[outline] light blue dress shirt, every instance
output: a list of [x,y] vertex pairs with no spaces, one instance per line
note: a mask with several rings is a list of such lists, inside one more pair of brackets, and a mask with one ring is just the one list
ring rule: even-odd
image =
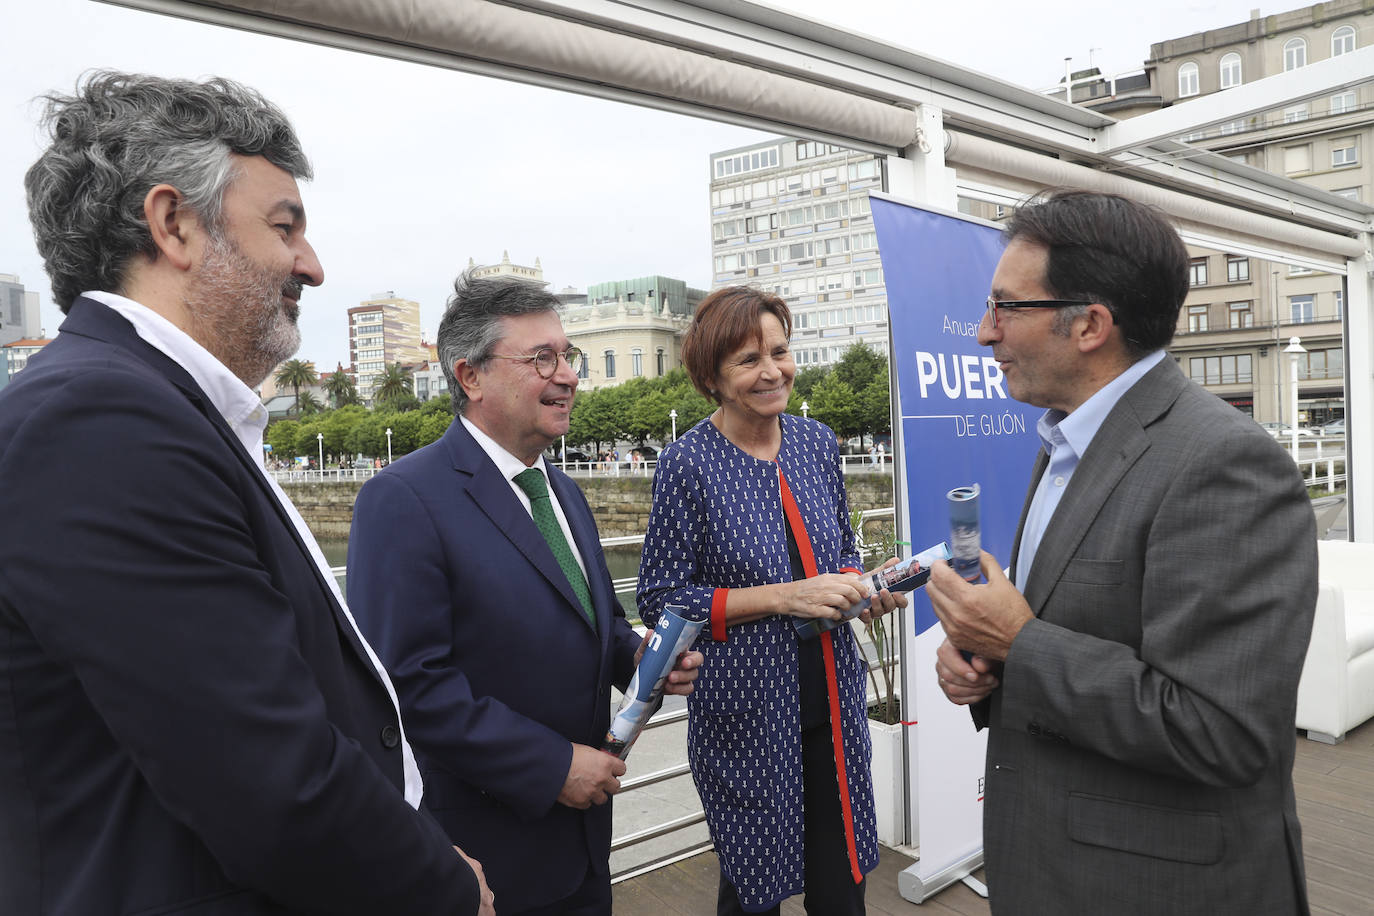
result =
[[1166,356],[1164,349],[1146,355],[1096,392],[1073,412],[1068,414],[1056,409],[1047,410],[1037,423],[1037,433],[1050,460],[1038,483],[1024,526],[1015,564],[1016,572],[1015,585],[1023,593],[1038,546],[1079,462],[1107,417],[1125,392]]

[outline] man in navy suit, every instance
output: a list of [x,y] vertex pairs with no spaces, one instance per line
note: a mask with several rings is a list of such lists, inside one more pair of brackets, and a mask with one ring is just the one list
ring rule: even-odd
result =
[[[627,686],[641,645],[614,594],[593,516],[581,491],[565,474],[545,462],[542,453],[567,430],[582,355],[566,339],[554,296],[523,280],[459,276],[438,332],[438,348],[457,416],[442,439],[394,463],[364,486],[356,502],[349,548],[349,593],[360,624],[393,675],[426,782],[427,802],[454,841],[480,859],[505,914],[609,914],[610,799],[625,768],[621,760],[597,750],[610,724],[610,685]],[[670,676],[668,692],[688,694],[702,655],[691,651]]]
[[0,825],[0,910],[15,914],[469,914],[494,912],[480,867],[456,850],[430,815],[417,809],[422,788],[388,678],[353,624],[317,546],[292,505],[264,472],[261,440],[266,414],[252,389],[300,343],[296,322],[302,288],[323,282],[296,181],[311,171],[286,117],[254,91],[221,79],[199,83],[97,72],[71,97],[50,97],[47,118],[54,139],[25,178],[31,218],[64,320],[59,335],[0,396]]

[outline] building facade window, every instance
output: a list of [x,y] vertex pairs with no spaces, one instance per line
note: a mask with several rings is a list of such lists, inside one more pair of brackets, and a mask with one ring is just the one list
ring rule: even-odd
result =
[[1178,73],[1178,91],[1179,97],[1186,97],[1198,95],[1200,91],[1199,86],[1199,69],[1197,64],[1190,61],[1180,66]]
[[1243,282],[1248,281],[1250,277],[1249,260],[1247,257],[1239,256],[1227,256],[1227,276],[1228,282]]
[[590,375],[590,359],[585,357],[580,362],[578,373],[579,380],[585,381],[589,379]]
[[1225,55],[1220,59],[1219,65],[1220,89],[1232,88],[1242,84],[1242,62],[1239,54],[1233,52]]
[[1308,143],[1296,146],[1285,147],[1283,152],[1285,173],[1290,175],[1311,171],[1311,148]]
[[641,348],[634,348],[631,353],[632,363],[632,377],[639,377],[643,375],[643,354]]
[[1207,258],[1197,258],[1190,261],[1189,274],[1189,280],[1190,286],[1199,286],[1206,285],[1208,281]]
[[1306,41],[1301,38],[1294,38],[1287,41],[1283,47],[1283,68],[1285,72],[1306,66]]
[[1344,114],[1355,110],[1356,106],[1356,93],[1352,90],[1331,96],[1329,110],[1332,115]]
[[1188,307],[1187,311],[1188,329],[1189,332],[1200,332],[1208,330],[1208,305],[1194,305]]
[[663,348],[658,348],[656,351],[656,364],[657,376],[661,377],[666,374],[665,367],[665,352]]
[[1343,375],[1343,351],[1340,347],[1339,348],[1313,349],[1299,355],[1298,366],[1300,379],[1340,379]]
[[1355,49],[1356,32],[1352,26],[1343,26],[1332,32],[1331,47],[1331,53],[1333,57],[1348,53]]
[[1284,109],[1283,116],[1283,120],[1285,124],[1303,121],[1308,118],[1308,110],[1305,104]]
[[1337,320],[1343,319],[1343,291],[1339,290],[1334,292],[1335,314]]
[[1194,382],[1204,385],[1240,384],[1253,382],[1251,354],[1238,355],[1195,357],[1190,358],[1189,367],[1190,376]]
[[606,350],[604,353],[604,365],[605,369],[604,376],[608,379],[615,378],[616,374],[615,354],[613,350]]
[[1232,302],[1228,304],[1228,327],[1232,329],[1241,329],[1253,327],[1253,316],[1252,303],[1248,301],[1242,302]]
[[1337,145],[1332,145],[1331,160],[1333,168],[1358,165],[1358,158],[1354,138],[1336,141]]
[[1359,187],[1349,187],[1351,188],[1334,189],[1331,193],[1344,198],[1355,201],[1361,200]]
[[1289,297],[1291,318],[1292,323],[1311,323],[1315,320],[1314,315],[1314,295],[1310,294]]

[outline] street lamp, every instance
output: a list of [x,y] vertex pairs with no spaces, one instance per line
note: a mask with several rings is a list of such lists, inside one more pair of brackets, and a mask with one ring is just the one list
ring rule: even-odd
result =
[[1298,436],[1298,422],[1299,392],[1298,388],[1300,356],[1306,352],[1305,348],[1301,346],[1299,337],[1291,336],[1288,345],[1282,352],[1290,354],[1291,360],[1290,385],[1292,410],[1290,420],[1291,448],[1293,457],[1296,463],[1299,455]]
[[317,433],[317,440],[319,451],[319,469],[322,474],[324,467],[323,454],[323,433]]
[[677,413],[675,409],[670,409],[669,415],[672,426],[672,441],[676,441],[676,425]]
[[391,428],[386,428],[385,432],[387,439],[388,463],[389,465],[392,460],[392,432]]
[[803,414],[804,418],[809,418],[809,405],[806,400],[803,400],[800,408]]

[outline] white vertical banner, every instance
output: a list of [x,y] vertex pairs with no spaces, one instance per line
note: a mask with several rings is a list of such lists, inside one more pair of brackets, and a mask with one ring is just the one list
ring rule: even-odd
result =
[[[992,276],[1003,246],[1000,230],[992,224],[875,195],[871,203],[887,291],[897,403],[893,406],[895,462],[899,470],[899,536],[914,552],[950,538],[947,492],[959,486],[980,485],[982,547],[1002,559],[1009,556],[1038,441],[1032,409],[1009,398],[998,364],[976,340]],[[910,833],[920,859],[898,877],[903,897],[919,902],[979,867],[982,860],[982,813],[985,736],[974,728],[968,709],[948,703],[936,682],[933,659],[944,633],[922,589],[912,594],[902,653],[902,713],[907,736],[908,798],[917,799]]]

